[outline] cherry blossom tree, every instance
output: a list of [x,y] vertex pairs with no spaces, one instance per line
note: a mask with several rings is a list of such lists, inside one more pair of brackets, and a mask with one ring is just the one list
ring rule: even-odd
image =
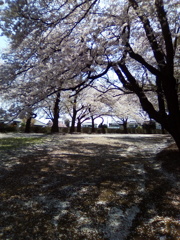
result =
[[75,125],[77,121],[77,129],[79,133],[81,130],[81,124],[83,121],[83,119],[90,118],[86,115],[88,115],[88,112],[86,106],[85,106],[83,101],[82,96],[78,90],[78,88],[76,91],[71,92],[67,92],[64,94],[64,98],[63,102],[64,104],[65,113],[70,116],[71,120],[70,133],[76,132],[75,131]]
[[141,106],[136,95],[131,93],[121,93],[116,89],[112,89],[102,95],[101,100],[101,101],[105,103],[109,109],[108,111],[110,116],[112,117],[114,121],[123,123],[123,129],[124,133],[128,133],[128,120],[133,120],[137,122],[137,124],[142,124],[144,120],[143,115],[143,111]]
[[86,89],[85,94],[85,100],[89,114],[89,118],[91,121],[92,127],[91,132],[94,133],[95,131],[95,120],[98,119],[102,119],[102,121],[104,121],[103,118],[104,116],[108,116],[110,113],[109,114],[109,109],[106,104],[102,101],[102,90],[103,92],[102,86],[98,83],[94,84],[93,87],[90,87]]
[[[105,10],[104,16],[109,14],[114,17],[115,26],[113,29],[113,22],[108,25],[103,24],[102,18],[100,18],[100,26],[107,26],[108,30],[104,36],[105,39],[107,35],[111,37],[111,42],[116,39],[118,43],[116,44],[112,44],[112,55],[108,55],[109,62],[107,63],[114,71],[125,89],[135,93],[138,97],[144,111],[146,111],[151,119],[153,119],[160,123],[173,137],[180,150],[180,114],[178,96],[178,81],[175,77],[175,59],[177,52],[176,42],[179,35],[179,26],[177,22],[179,15],[178,5],[177,1],[165,1],[161,0],[149,1],[143,1],[129,0],[124,2],[124,19],[117,10],[120,4],[112,10],[110,4]],[[150,90],[156,92],[157,96],[157,101],[155,106],[146,93]],[[103,46],[106,51],[111,47],[108,41]],[[153,84],[153,88],[149,89],[149,78]],[[150,76],[144,78],[144,70]],[[102,38],[102,34],[97,34],[97,38]],[[119,24],[115,23],[120,17]],[[119,26],[119,32],[117,29]]]
[[63,103],[65,110],[66,108],[65,112],[71,117],[71,124],[70,131],[72,134],[75,130],[75,126],[77,123],[77,132],[81,132],[81,124],[87,120],[91,120],[92,124],[92,132],[96,132],[95,131],[94,123],[95,119],[99,118],[108,114],[108,110],[107,106],[103,103],[102,104],[101,99],[99,96],[101,95],[93,86],[89,86],[80,91],[77,89],[73,92],[69,93],[67,92],[65,93],[66,97],[64,97]]
[[[127,23],[127,27],[125,31],[127,35],[125,43],[127,47],[121,60],[114,66],[114,70],[120,80],[126,88],[136,93],[144,110],[149,114],[150,118],[154,119],[162,125],[172,135],[178,146],[180,149],[180,115],[177,91],[177,81],[174,76],[174,60],[175,50],[173,44],[173,33],[175,34],[174,24],[168,18],[168,17],[172,18],[170,14],[171,4],[166,5],[162,0],[156,0],[151,6],[146,2],[138,2],[133,0],[129,0],[129,16],[133,15],[132,21],[138,21],[139,26],[134,35],[131,31],[131,23]],[[142,83],[139,83],[136,76],[131,71],[126,62],[126,56],[127,52],[131,58],[137,63],[148,70],[152,76],[156,77],[155,83],[158,100],[159,108],[157,111],[154,106],[145,93]],[[152,61],[148,62],[147,54],[142,54],[133,49],[131,41],[136,40],[142,35],[142,39],[146,39],[146,46],[149,50],[149,53],[152,57]],[[178,15],[177,9],[174,9],[176,12],[173,13],[174,17]],[[144,11],[146,6],[149,11],[150,8],[150,12]],[[164,10],[169,6],[169,10]],[[165,109],[165,101],[166,103],[167,109]]]

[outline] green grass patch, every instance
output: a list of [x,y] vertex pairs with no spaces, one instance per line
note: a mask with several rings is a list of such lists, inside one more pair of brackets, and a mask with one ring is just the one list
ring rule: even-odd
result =
[[29,138],[23,137],[21,138],[19,137],[15,138],[4,138],[0,139],[0,150],[7,150],[21,148],[31,144],[41,143],[43,140],[42,138],[28,137]]

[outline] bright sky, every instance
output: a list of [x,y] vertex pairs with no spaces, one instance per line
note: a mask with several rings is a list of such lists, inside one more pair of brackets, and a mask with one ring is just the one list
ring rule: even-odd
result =
[[7,44],[7,38],[3,36],[0,36],[0,51],[4,50],[3,49],[3,48],[7,47],[8,42]]
[[0,62],[2,62],[1,58],[1,54],[2,54],[4,49],[7,48],[8,44],[7,39],[6,37],[0,36]]
[[7,42],[5,37],[1,36],[0,37],[0,49],[1,49],[7,46]]
[[[1,35],[2,33],[0,29],[0,56],[2,54],[2,50],[6,47],[7,47],[6,37],[2,36]],[[4,1],[0,0],[0,11],[3,11],[3,8],[5,5]]]

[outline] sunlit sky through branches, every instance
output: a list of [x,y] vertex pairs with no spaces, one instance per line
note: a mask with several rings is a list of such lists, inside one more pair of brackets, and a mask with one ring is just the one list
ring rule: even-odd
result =
[[6,37],[2,36],[0,36],[0,62],[2,62],[1,57],[1,55],[3,52],[8,46],[8,42]]
[[3,36],[0,36],[0,49],[1,51],[8,46],[7,38]]

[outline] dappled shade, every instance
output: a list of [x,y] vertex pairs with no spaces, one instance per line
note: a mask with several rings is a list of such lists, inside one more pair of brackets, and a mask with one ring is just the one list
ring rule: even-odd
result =
[[[165,146],[172,140],[167,136],[162,139],[159,135],[144,136],[139,137],[114,135],[99,136],[78,135],[68,136],[57,135],[38,139],[42,142],[22,149],[19,145],[16,149],[3,149],[0,172],[1,176],[0,189],[1,200],[0,209],[1,239],[60,239],[118,239],[143,239],[160,239],[160,236],[167,236],[171,239],[178,239],[178,195],[176,182],[161,169],[160,162],[154,160],[155,153]],[[144,142],[148,143],[148,148]]]

